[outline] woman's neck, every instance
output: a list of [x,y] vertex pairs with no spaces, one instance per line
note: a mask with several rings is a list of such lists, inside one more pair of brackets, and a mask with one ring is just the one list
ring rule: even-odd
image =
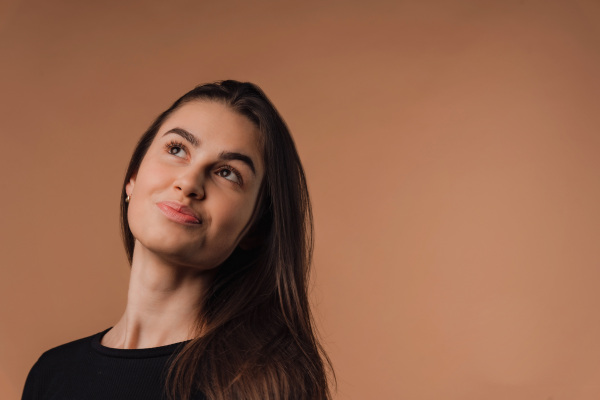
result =
[[121,318],[109,332],[102,338],[102,344],[108,347],[130,349],[157,347],[179,342],[193,338],[203,298],[213,273],[192,268],[175,266],[166,263],[161,258],[147,252],[137,252],[133,257],[126,310]]

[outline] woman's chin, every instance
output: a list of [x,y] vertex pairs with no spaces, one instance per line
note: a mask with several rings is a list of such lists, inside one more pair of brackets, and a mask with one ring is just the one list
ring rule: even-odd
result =
[[229,253],[219,257],[214,251],[209,252],[203,251],[198,244],[194,244],[186,246],[180,242],[171,244],[166,241],[159,241],[153,244],[152,242],[143,244],[136,240],[134,252],[133,260],[154,258],[157,262],[178,267],[192,268],[203,271],[214,269],[222,263],[227,257]]

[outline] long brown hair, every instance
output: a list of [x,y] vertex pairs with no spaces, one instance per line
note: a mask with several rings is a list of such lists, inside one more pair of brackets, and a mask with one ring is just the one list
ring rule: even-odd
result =
[[125,176],[121,200],[121,221],[123,238],[128,258],[131,263],[135,240],[128,226],[125,185],[137,170],[156,134],[167,117],[183,104],[197,99],[222,102],[254,123],[261,132],[265,173],[248,236],[253,244],[248,250],[239,248],[217,269],[214,280],[205,297],[197,321],[198,337],[187,343],[174,359],[168,372],[167,395],[173,399],[187,399],[199,390],[212,400],[239,399],[273,400],[294,399],[331,399],[327,376],[334,377],[331,363],[315,335],[315,326],[310,311],[307,291],[313,244],[313,227],[311,207],[304,172],[292,138],[284,121],[262,90],[253,84],[229,80],[199,86],[185,94],[155,120],[137,144]]

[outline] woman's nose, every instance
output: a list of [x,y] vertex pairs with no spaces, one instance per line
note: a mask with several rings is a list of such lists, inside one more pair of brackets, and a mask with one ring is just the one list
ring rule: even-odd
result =
[[175,189],[182,191],[185,197],[191,197],[195,199],[202,200],[205,196],[203,172],[199,171],[188,170],[178,176],[174,184]]

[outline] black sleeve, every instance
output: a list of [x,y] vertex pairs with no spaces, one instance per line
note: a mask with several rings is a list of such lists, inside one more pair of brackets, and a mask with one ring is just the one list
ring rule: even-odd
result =
[[39,359],[33,366],[30,371],[27,377],[24,388],[22,396],[22,400],[34,400],[39,399],[39,387],[38,389],[39,383]]

